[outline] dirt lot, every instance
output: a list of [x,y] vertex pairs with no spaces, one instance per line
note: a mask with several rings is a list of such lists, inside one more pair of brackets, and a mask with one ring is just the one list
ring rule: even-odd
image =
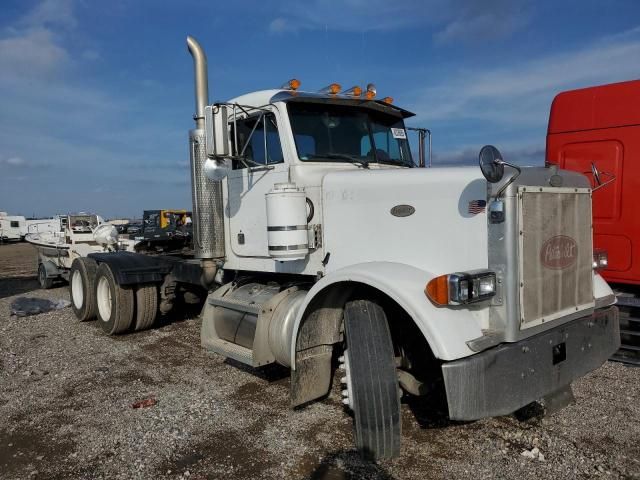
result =
[[[202,351],[199,345],[199,321],[195,318],[165,324],[153,330],[116,338],[105,337],[95,322],[79,324],[69,308],[30,317],[10,317],[10,303],[19,295],[56,299],[69,297],[65,286],[42,292],[35,281],[35,252],[28,244],[0,245],[0,478],[128,478],[332,479],[355,478],[400,479],[477,478],[640,478],[640,370],[611,362],[573,385],[577,403],[541,421],[521,422],[512,416],[467,423],[451,423],[427,405],[402,405],[403,451],[400,459],[375,465],[362,462],[352,449],[351,424],[336,395],[298,411],[288,409],[288,371],[275,368],[253,370]],[[133,409],[132,403],[150,398],[158,400],[152,407]],[[543,457],[529,458],[521,454],[538,447]]]

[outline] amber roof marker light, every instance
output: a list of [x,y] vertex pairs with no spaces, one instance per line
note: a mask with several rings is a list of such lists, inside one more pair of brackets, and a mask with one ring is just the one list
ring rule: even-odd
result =
[[343,95],[346,95],[356,97],[360,97],[362,94],[362,89],[361,87],[356,85],[347,90],[343,92]]
[[301,84],[300,80],[293,78],[288,81],[284,84],[283,84],[281,88],[284,89],[296,91],[299,88]]
[[341,85],[337,83],[332,83],[326,87],[322,88],[319,92],[321,93],[325,93],[335,95],[341,92]]
[[369,83],[366,88],[365,97],[368,99],[372,99],[376,97],[377,91],[376,87],[373,83]]

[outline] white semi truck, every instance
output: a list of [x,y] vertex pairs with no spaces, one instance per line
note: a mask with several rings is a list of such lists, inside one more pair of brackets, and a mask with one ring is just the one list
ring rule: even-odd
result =
[[73,310],[81,321],[97,316],[106,333],[116,334],[150,327],[157,313],[169,310],[182,295],[198,295],[205,300],[201,316],[201,340],[203,348],[254,367],[275,363],[291,368],[290,400],[293,408],[328,395],[334,378],[342,383],[344,405],[353,414],[355,443],[364,454],[376,458],[392,457],[400,452],[400,394],[429,395],[437,382],[444,386],[450,419],[467,420],[509,414],[543,397],[553,403],[570,395],[571,382],[603,364],[619,345],[618,318],[612,291],[598,273],[605,257],[592,255],[591,186],[583,175],[554,168],[518,168],[504,162],[494,146],[481,149],[480,168],[421,168],[412,161],[404,120],[413,115],[386,99],[378,100],[373,86],[342,91],[336,83],[319,92],[304,92],[294,80],[279,89],[254,92],[223,103],[209,104],[206,57],[200,45],[191,37],[186,40],[195,65],[196,126],[190,133],[194,255],[153,257],[127,252],[99,253],[75,260],[70,274]]

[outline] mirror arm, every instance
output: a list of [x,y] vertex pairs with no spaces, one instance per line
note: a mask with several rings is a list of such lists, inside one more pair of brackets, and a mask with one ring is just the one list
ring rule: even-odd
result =
[[516,170],[518,172],[510,178],[499,190],[495,195],[495,199],[501,198],[501,196],[511,183],[512,183],[520,176],[521,172],[521,168],[517,165],[511,164],[502,160],[496,160],[496,163],[508,166]]

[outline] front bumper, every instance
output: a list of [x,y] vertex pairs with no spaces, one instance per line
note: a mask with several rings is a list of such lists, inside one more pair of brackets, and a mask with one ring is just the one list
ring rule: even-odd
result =
[[599,367],[620,347],[618,312],[617,307],[611,306],[539,334],[516,343],[506,343],[466,358],[442,364],[450,418],[456,420],[475,420],[479,418],[509,414],[528,404],[569,385],[574,380]]

